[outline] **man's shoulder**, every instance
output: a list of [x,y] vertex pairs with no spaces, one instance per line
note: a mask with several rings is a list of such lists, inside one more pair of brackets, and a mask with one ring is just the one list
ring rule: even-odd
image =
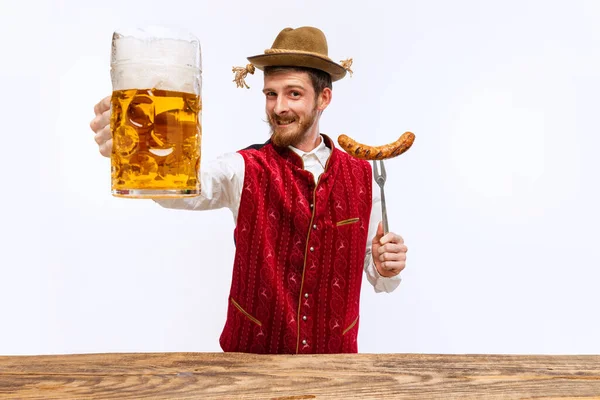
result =
[[256,151],[261,150],[270,143],[269,142],[268,140],[267,142],[255,144],[252,144],[246,147],[239,150],[237,151],[250,151],[254,150]]
[[241,155],[245,162],[247,168],[251,165],[262,166],[264,167],[272,157],[272,146],[269,140],[263,143],[253,144],[247,146],[236,151]]

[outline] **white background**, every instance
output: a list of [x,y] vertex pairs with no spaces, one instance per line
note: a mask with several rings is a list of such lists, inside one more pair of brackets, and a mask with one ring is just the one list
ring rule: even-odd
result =
[[341,132],[374,146],[392,141],[408,129],[416,134],[415,144],[407,153],[387,163],[390,228],[404,236],[410,252],[400,288],[392,294],[376,294],[364,280],[359,345],[360,352],[583,354],[600,352],[599,152],[600,146],[600,1],[368,1],[95,1],[2,1],[0,12],[2,176],[0,219],[0,355],[145,351],[221,351],[217,341],[224,323],[233,257],[233,220],[228,210],[201,212],[166,210],[149,201],[120,199],[110,196],[110,162],[100,156],[89,127],[95,103],[110,93],[109,56],[111,32],[121,27],[160,23],[190,30],[201,39],[203,60],[203,161],[267,139],[261,72],[249,77],[250,90],[235,88],[231,67],[246,64],[246,56],[263,53],[284,26],[318,25],[327,35],[333,60],[354,57],[354,75],[334,84],[334,101],[322,118],[321,130],[336,139]]

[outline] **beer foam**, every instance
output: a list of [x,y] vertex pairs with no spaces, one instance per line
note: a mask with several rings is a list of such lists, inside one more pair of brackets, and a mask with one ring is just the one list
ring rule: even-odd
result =
[[113,90],[138,89],[148,89],[152,88],[185,92],[200,95],[201,85],[201,53],[199,41],[194,36],[169,30],[165,28],[150,28],[116,32],[113,36],[111,58],[111,74]]

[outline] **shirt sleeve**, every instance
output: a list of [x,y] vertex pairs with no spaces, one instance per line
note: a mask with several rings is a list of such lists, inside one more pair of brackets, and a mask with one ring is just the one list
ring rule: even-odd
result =
[[382,218],[381,203],[379,192],[379,188],[376,182],[373,179],[372,186],[372,206],[369,226],[364,263],[364,269],[368,280],[374,288],[376,293],[384,292],[389,293],[395,290],[399,285],[401,281],[400,274],[392,277],[384,277],[379,274],[373,260],[372,254],[371,243],[376,233],[378,225]]
[[200,176],[201,186],[201,192],[199,196],[188,198],[164,199],[155,199],[154,201],[162,207],[172,209],[195,210],[207,210],[223,208],[228,208],[233,212],[234,221],[236,221],[239,207],[244,179],[244,159],[238,152],[225,154],[201,166]]

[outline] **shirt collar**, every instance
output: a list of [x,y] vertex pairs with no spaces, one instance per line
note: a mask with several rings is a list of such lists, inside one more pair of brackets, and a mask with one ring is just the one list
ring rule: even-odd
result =
[[326,146],[324,138],[321,136],[320,144],[314,149],[309,152],[305,152],[292,146],[288,147],[304,160],[311,155],[314,154],[323,168],[325,168],[328,159],[331,153],[331,149]]

